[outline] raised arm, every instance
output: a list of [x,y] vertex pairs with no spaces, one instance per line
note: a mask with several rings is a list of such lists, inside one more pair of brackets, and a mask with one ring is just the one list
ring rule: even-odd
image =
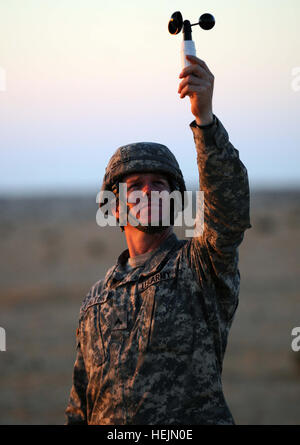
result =
[[239,153],[229,141],[227,133],[220,121],[215,116],[215,122],[210,128],[204,129],[197,128],[194,121],[191,125],[196,146],[200,188],[204,193],[204,229],[202,235],[191,240],[189,256],[191,265],[200,280],[204,278],[207,283],[213,282],[219,294],[219,302],[226,313],[226,317],[231,318],[237,305],[240,280],[240,276],[238,268],[238,247],[242,241],[246,229],[251,227],[249,216],[249,187],[247,170],[239,158]]
[[187,259],[190,266],[194,271],[200,285],[215,289],[210,295],[217,295],[217,301],[206,301],[206,305],[210,307],[208,313],[218,310],[220,316],[229,321],[235,312],[238,300],[240,277],[238,266],[238,247],[242,241],[246,229],[251,227],[249,216],[249,187],[247,170],[239,158],[239,153],[230,142],[226,131],[218,118],[212,114],[212,97],[214,78],[203,61],[195,57],[189,57],[193,63],[182,71],[183,80],[180,85],[179,90],[182,98],[186,95],[190,96],[192,112],[195,116],[195,120],[190,125],[193,132],[197,153],[200,190],[204,192],[204,229],[202,235],[191,239],[187,246]]

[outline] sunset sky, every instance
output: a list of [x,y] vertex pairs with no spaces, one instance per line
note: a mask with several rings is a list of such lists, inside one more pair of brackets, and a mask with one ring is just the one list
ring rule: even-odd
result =
[[196,22],[202,13],[209,12],[215,16],[216,26],[208,32],[193,26],[193,35],[198,57],[204,60],[215,76],[213,110],[228,131],[232,143],[239,150],[240,158],[247,168],[251,187],[273,187],[300,186],[300,0],[262,0],[157,1],[49,0],[11,0],[0,3],[0,161],[0,195],[9,193],[22,194],[59,192],[97,191],[101,184],[107,162],[117,147],[131,142],[146,141],[160,142],[168,146],[176,156],[188,184],[197,181],[196,153],[190,123],[194,118],[190,110],[190,98],[180,99],[177,91],[179,83],[181,34],[172,37],[166,27],[173,11],[180,10],[184,18]]

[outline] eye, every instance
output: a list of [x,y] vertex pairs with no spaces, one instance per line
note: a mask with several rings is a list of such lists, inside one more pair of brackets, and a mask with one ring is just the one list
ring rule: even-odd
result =
[[153,182],[155,183],[154,184],[161,187],[167,187],[167,182],[164,180],[157,180]]
[[135,189],[139,187],[139,183],[138,182],[134,182],[132,183],[127,186],[127,190],[131,190]]

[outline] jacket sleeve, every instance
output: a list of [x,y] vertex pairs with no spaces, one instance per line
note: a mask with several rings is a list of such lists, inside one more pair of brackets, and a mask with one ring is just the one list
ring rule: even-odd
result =
[[76,358],[73,371],[73,382],[72,387],[70,393],[69,402],[65,412],[67,420],[65,425],[87,424],[86,396],[86,390],[88,381],[82,352],[82,348],[80,340],[80,328],[78,328],[76,332],[76,337],[77,351]]
[[198,128],[195,121],[190,124],[193,134],[196,147],[200,190],[204,192],[202,210],[202,232],[189,240],[187,244],[187,260],[201,286],[206,286],[214,291],[210,294],[215,296],[218,301],[205,301],[210,310],[212,303],[227,321],[232,318],[238,303],[240,276],[238,268],[238,247],[242,241],[246,229],[251,227],[249,215],[249,187],[247,170],[239,158],[239,153],[230,142],[226,131],[218,118],[214,115],[214,124],[208,128]]

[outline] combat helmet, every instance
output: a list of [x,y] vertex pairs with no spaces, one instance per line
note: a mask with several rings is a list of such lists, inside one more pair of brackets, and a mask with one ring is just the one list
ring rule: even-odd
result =
[[182,195],[183,209],[184,207],[184,192],[186,188],[184,179],[178,163],[172,152],[164,145],[152,142],[138,142],[125,145],[118,148],[110,159],[106,168],[101,189],[101,192],[105,190],[112,191],[117,194],[118,185],[126,175],[141,172],[152,172],[165,174],[171,186],[171,191],[175,190],[179,190]]

